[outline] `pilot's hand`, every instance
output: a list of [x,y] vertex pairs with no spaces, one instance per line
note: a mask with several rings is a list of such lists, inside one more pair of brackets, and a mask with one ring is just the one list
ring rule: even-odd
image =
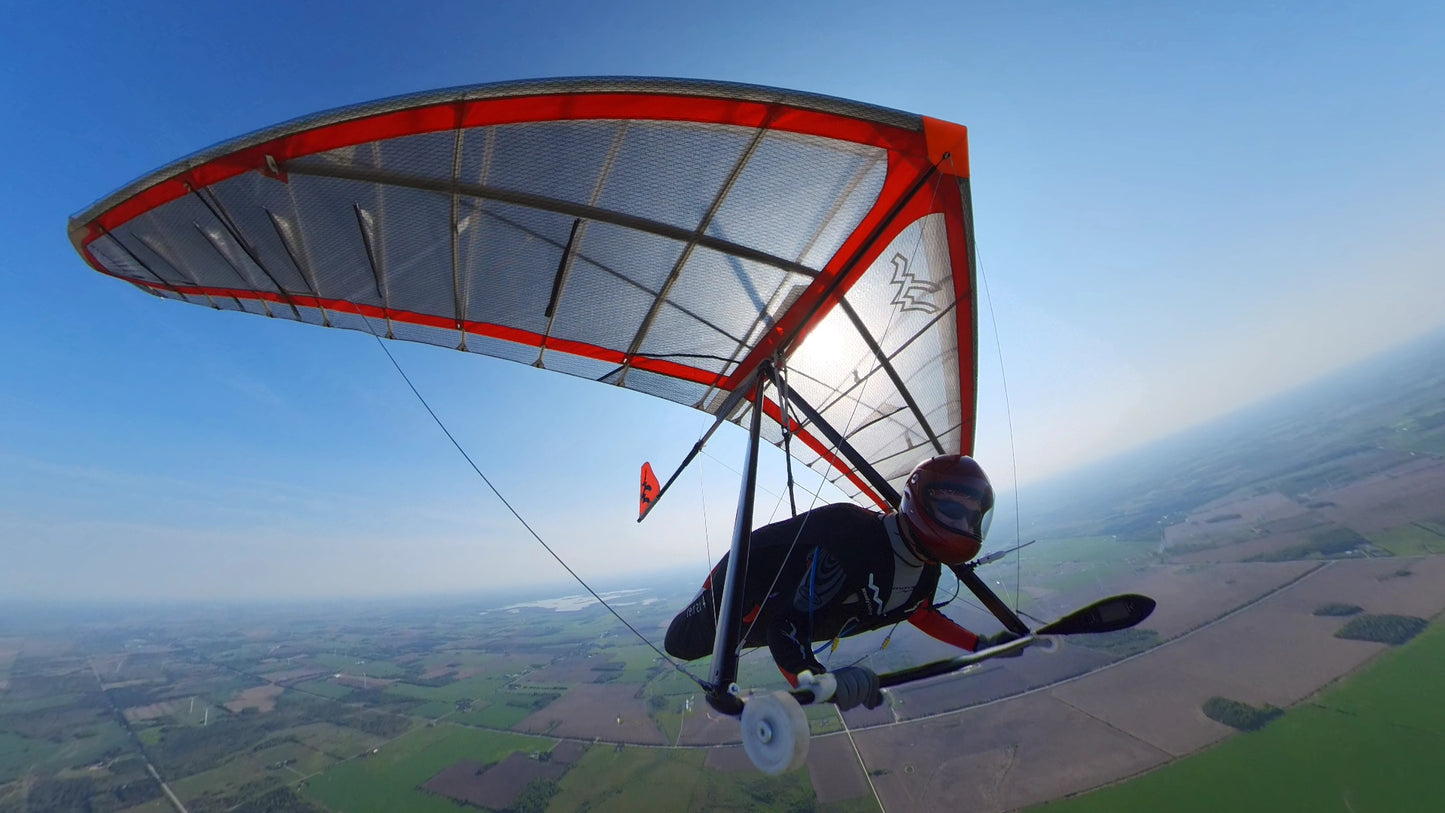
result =
[[[974,651],[978,652],[1008,643],[1023,636],[1008,630],[1004,630],[991,636],[979,636]],[[1016,649],[1002,655],[1004,657],[1015,657],[1022,654],[1022,649]]]
[[877,674],[865,667],[849,666],[832,673],[838,685],[832,700],[840,710],[846,710],[862,705],[869,709],[877,708],[883,701]]

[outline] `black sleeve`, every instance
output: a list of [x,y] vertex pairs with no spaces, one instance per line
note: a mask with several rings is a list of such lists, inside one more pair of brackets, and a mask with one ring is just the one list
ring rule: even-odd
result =
[[784,616],[775,620],[768,629],[767,639],[770,652],[778,668],[786,674],[794,676],[806,669],[816,674],[822,674],[827,670],[817,661],[812,652],[811,643],[794,620]]
[[891,545],[881,524],[881,517],[876,513],[850,503],[828,505],[813,512],[817,517],[813,529],[818,534],[816,544],[838,559],[845,572],[854,575],[876,569],[881,560],[891,562]]
[[[881,554],[872,541],[882,531],[878,515],[855,505],[845,503],[826,506],[807,512],[805,525],[797,518],[764,528],[768,543],[779,550],[785,550],[797,543],[787,577],[779,582],[774,615],[767,629],[767,644],[776,664],[786,675],[795,675],[806,669],[820,675],[827,669],[813,656],[811,630],[837,628],[822,620],[843,610],[842,599],[862,586],[859,575],[872,571],[872,560]],[[810,573],[806,565],[811,554],[821,556],[816,579],[817,596],[811,593]],[[884,552],[891,564],[891,555],[885,547]],[[754,532],[753,540],[758,542],[759,532]]]

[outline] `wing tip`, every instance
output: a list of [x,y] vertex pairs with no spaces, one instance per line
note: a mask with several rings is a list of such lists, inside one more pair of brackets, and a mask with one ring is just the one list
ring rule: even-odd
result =
[[967,179],[970,175],[967,127],[943,120],[922,116],[924,127],[924,133],[929,159],[941,173]]

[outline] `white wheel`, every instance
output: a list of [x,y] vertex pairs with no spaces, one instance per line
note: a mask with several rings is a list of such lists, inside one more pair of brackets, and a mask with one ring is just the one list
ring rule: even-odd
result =
[[1039,651],[1048,654],[1054,654],[1059,650],[1058,637],[1049,635],[1036,636],[1033,646],[1037,647]]
[[750,759],[759,770],[770,775],[776,775],[802,767],[806,759],[809,742],[809,724],[800,704],[788,692],[777,691],[752,697],[746,701],[741,718],[741,730],[743,746]]

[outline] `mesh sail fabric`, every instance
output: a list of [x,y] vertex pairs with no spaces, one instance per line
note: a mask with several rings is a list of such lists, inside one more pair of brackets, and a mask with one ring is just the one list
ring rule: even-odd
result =
[[[622,386],[714,413],[769,358],[783,358],[791,384],[896,487],[921,456],[970,452],[973,438],[974,340],[967,164],[962,128],[845,100],[750,86],[668,80],[548,80],[454,89],[324,113],[221,144],[138,180],[71,219],[71,241],[93,267],[162,297],[487,354]],[[804,422],[791,449],[853,496],[886,502]],[[770,403],[769,440],[781,439],[776,403]]]
[[[817,408],[881,474],[900,490],[914,466],[923,459],[971,447],[973,438],[973,402],[960,399],[959,363],[972,367],[972,333],[959,337],[957,297],[942,241],[941,215],[930,215],[904,229],[865,272],[838,306],[825,317],[789,359],[789,385]],[[831,472],[831,480],[852,493],[848,468]],[[871,334],[887,367],[866,343],[866,336]]]

